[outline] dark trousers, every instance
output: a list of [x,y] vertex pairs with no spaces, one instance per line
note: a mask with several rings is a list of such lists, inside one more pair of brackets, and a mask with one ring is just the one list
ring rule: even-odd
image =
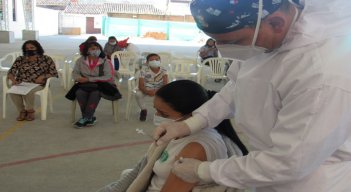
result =
[[100,93],[101,92],[97,90],[88,92],[89,91],[85,91],[79,88],[76,92],[76,98],[79,104],[83,118],[87,118],[88,119],[92,118],[94,114],[98,104],[101,98]]

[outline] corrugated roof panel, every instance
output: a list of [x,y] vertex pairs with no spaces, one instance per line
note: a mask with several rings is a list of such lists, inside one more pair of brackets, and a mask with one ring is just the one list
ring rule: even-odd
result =
[[67,6],[65,5],[69,4],[70,0],[36,0],[36,5],[39,6],[44,6],[42,5],[49,6]]
[[94,4],[84,4],[70,3],[70,5],[69,3],[64,11],[65,13],[76,14],[96,14],[117,13],[137,14],[141,14],[163,15],[165,14],[165,12],[161,10],[156,8],[152,5],[146,4],[118,4],[114,3]]

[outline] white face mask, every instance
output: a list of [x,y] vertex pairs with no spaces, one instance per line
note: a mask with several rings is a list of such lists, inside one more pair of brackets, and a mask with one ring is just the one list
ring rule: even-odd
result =
[[110,45],[116,45],[116,42],[114,40],[113,42],[109,42]]
[[93,51],[89,51],[89,53],[91,56],[98,57],[100,56],[101,52],[100,50],[91,50]]
[[[264,47],[260,47],[255,45],[257,40],[259,30],[262,16],[262,7],[263,5],[262,0],[260,0],[259,3],[258,19],[256,25],[254,34],[253,39],[251,45],[247,45],[227,44],[223,44],[217,45],[217,47],[223,58],[224,57],[228,57],[237,59],[242,60],[246,60],[250,58],[270,51]],[[290,29],[297,19],[298,13],[298,11],[295,6],[296,11],[295,15],[291,24],[289,28]]]
[[156,68],[161,66],[161,62],[157,60],[151,60],[153,61],[149,61],[148,63],[150,67],[152,67]]
[[266,48],[255,46],[245,46],[233,44],[223,44],[217,46],[222,57],[226,57],[233,58],[244,61],[250,58],[261,54],[266,52],[267,50]]
[[158,126],[162,123],[170,122],[174,122],[176,120],[165,118],[161,116],[154,114],[153,122],[155,126]]
[[181,120],[185,117],[183,116],[179,118],[174,120],[174,119],[165,118],[161,116],[157,115],[156,116],[156,112],[154,115],[153,122],[155,126],[158,126],[162,123],[173,122]]
[[259,5],[257,21],[253,38],[251,45],[247,45],[227,44],[217,45],[217,47],[222,56],[222,57],[226,57],[235,58],[241,60],[245,60],[263,53],[268,50],[266,48],[258,47],[255,45],[257,40],[259,30],[261,21],[263,8],[263,4],[262,0],[259,0]]

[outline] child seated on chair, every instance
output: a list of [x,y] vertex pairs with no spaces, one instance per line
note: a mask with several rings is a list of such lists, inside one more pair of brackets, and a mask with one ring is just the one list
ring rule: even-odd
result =
[[146,58],[147,62],[146,63],[147,65],[140,70],[138,86],[138,89],[136,95],[136,99],[139,106],[141,110],[139,119],[141,120],[139,121],[146,121],[147,111],[144,100],[145,96],[148,96],[153,97],[158,89],[167,84],[169,80],[168,81],[168,77],[167,70],[162,67],[161,66],[160,56],[154,53],[150,53]]

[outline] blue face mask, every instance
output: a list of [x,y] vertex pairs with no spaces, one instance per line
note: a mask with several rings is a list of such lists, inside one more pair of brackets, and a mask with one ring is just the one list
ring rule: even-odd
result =
[[93,51],[89,51],[89,55],[96,57],[99,57],[101,53],[101,51],[99,50],[91,50]]

